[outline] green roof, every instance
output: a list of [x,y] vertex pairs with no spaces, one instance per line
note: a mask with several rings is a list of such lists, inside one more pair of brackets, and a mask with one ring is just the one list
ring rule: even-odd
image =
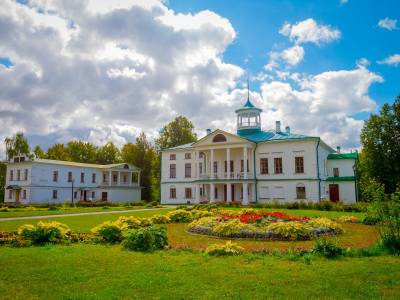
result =
[[195,143],[189,143],[185,144],[177,146],[170,148],[164,149],[167,150],[190,150],[192,149],[192,145]]
[[329,177],[325,180],[328,181],[332,181],[330,182],[337,181],[355,181],[355,177],[353,176],[344,176],[340,177]]
[[254,108],[255,107],[248,98],[244,106],[246,108]]
[[358,158],[358,154],[357,152],[354,152],[350,153],[333,153],[329,154],[327,158],[328,160],[345,159],[356,159]]
[[304,135],[284,132],[269,131],[253,130],[238,130],[238,136],[249,140],[256,143],[268,141],[292,140],[306,139],[310,139],[317,138],[317,137],[308,136]]
[[243,107],[239,108],[240,109],[235,110],[235,114],[236,113],[243,111],[255,110],[259,112],[262,112],[262,109],[255,107],[250,100],[251,99],[247,99],[247,100]]
[[[44,159],[34,159],[32,162],[48,164],[63,165],[79,167],[95,168],[100,169],[108,169],[127,164],[131,168],[135,170],[139,170],[141,169],[133,165],[126,163],[106,164],[107,165],[97,164],[83,163],[67,161],[56,160]],[[25,161],[28,162],[30,161]]]

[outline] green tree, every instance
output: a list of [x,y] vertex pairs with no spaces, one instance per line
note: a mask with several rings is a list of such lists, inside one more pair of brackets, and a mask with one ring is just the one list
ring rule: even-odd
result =
[[4,141],[6,148],[6,160],[10,160],[15,156],[21,155],[25,155],[29,156],[30,154],[30,148],[27,140],[23,133],[24,132],[18,132],[12,137],[7,137]]
[[109,164],[116,163],[121,161],[121,154],[119,149],[111,142],[110,142],[97,149],[96,158],[96,162],[100,164]]
[[152,201],[158,201],[158,203],[161,199],[161,189],[160,191],[161,185],[161,159],[159,154],[155,153],[151,164],[151,197]]
[[95,146],[92,144],[88,142],[80,141],[71,141],[67,144],[66,148],[69,156],[69,160],[74,162],[89,163],[95,163],[96,161],[96,154],[97,150]]
[[163,127],[161,131],[158,139],[156,139],[156,145],[159,150],[163,150],[169,148],[185,144],[194,142],[197,140],[197,136],[194,130],[194,126],[190,120],[183,116],[178,116],[172,121]]
[[140,185],[143,187],[142,192],[142,199],[148,201],[152,200],[151,192],[151,188],[152,162],[156,154],[154,148],[148,140],[145,134],[141,133],[136,139],[136,144],[129,143],[123,146],[121,151],[122,161],[130,163],[142,169],[140,179]]
[[41,148],[38,144],[36,147],[35,145],[33,152],[36,158],[38,158],[42,159],[46,158],[46,154]]
[[48,148],[46,155],[46,156],[48,159],[65,161],[70,161],[70,157],[68,152],[64,144],[57,143],[52,146]]
[[379,114],[371,116],[365,123],[361,133],[361,142],[363,149],[361,159],[361,173],[363,177],[361,180],[373,179],[384,185],[386,194],[394,193],[400,181],[400,96],[398,96],[392,105],[384,104]]
[[0,202],[3,202],[4,200],[5,191],[6,175],[6,164],[5,164],[2,162],[0,162]]

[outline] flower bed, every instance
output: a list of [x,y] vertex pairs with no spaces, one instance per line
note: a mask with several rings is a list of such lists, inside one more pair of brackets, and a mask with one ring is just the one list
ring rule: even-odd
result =
[[279,212],[261,212],[245,211],[240,214],[222,211],[219,215],[197,219],[190,223],[187,228],[188,232],[226,238],[244,238],[274,240],[308,240],[314,237],[324,234],[335,235],[343,232],[342,228],[338,223],[326,218],[318,218],[298,217]]

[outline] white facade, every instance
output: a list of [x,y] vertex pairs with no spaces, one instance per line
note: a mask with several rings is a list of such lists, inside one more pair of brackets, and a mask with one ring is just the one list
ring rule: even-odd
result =
[[57,203],[87,201],[101,201],[120,202],[137,201],[141,200],[140,175],[140,169],[127,163],[105,165],[87,164],[62,161],[39,159],[21,161],[17,157],[11,162],[7,163],[6,187],[4,202],[13,202],[26,204],[31,203]]
[[[238,135],[219,130],[209,133],[197,142],[168,149],[162,152],[161,173],[161,203],[167,204],[228,202],[237,201],[245,205],[249,203],[279,201],[283,202],[300,201],[317,201],[330,199],[328,179],[330,175],[329,168],[340,167],[346,175],[355,163],[338,159],[328,160],[329,156],[336,152],[318,137],[309,137],[290,133],[290,128],[286,128],[285,132],[280,131],[280,121],[275,131],[261,131],[261,127],[259,115],[260,109],[254,108],[248,100],[244,108],[237,110],[238,116]],[[347,203],[352,203],[356,201],[355,189],[348,187],[349,183],[355,185],[354,180],[340,185],[340,199]]]

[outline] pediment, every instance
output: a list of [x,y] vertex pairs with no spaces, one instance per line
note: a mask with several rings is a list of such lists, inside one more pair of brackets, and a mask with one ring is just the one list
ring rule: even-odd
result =
[[253,145],[254,143],[238,136],[224,131],[219,129],[218,129],[202,138],[193,144],[192,147],[214,146],[220,146],[234,144],[246,144]]

